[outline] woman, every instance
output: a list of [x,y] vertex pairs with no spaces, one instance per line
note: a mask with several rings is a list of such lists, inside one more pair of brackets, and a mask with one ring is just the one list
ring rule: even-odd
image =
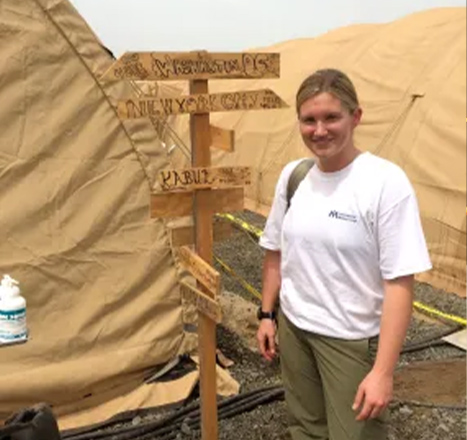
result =
[[282,373],[291,420],[290,431],[293,440],[381,440],[385,439],[384,412],[392,397],[393,375],[411,318],[414,274],[431,269],[414,191],[405,174],[397,165],[368,153],[362,153],[354,144],[353,133],[363,117],[354,86],[345,73],[332,69],[318,71],[305,80],[298,91],[296,104],[301,134],[304,142],[317,161],[299,185],[288,207],[286,192],[289,178],[299,161],[288,164],[280,176],[269,218],[260,243],[266,250],[263,273],[263,296],[258,340],[262,356],[271,361],[276,355],[274,309],[280,293],[279,339]]

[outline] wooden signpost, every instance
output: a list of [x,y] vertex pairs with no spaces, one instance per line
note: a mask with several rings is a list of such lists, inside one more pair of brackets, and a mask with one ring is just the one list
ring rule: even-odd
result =
[[221,112],[245,110],[255,110],[276,109],[285,108],[286,105],[282,99],[269,89],[264,89],[255,91],[209,94],[200,94],[178,97],[156,98],[129,99],[118,103],[118,113],[121,119],[135,119],[145,117],[164,117],[172,115],[187,114],[205,114],[215,112]]
[[200,313],[201,313],[209,318],[217,324],[220,324],[222,319],[222,312],[219,304],[216,298],[212,298],[200,290],[196,288],[192,285],[184,282],[181,283],[182,292],[182,296],[188,301],[195,304]]
[[[196,241],[195,234],[194,225],[190,225],[188,226],[182,226],[175,228],[171,228],[171,241],[172,247],[176,248],[186,246],[190,246],[194,245]],[[213,226],[213,238],[214,242],[220,242],[227,239],[232,236],[233,232],[234,232],[232,223],[224,221],[216,221]]]
[[251,184],[251,169],[247,167],[221,167],[217,168],[195,168],[180,170],[164,170],[160,172],[158,180],[163,191],[186,190],[190,190],[216,188],[224,188],[241,187]]
[[280,55],[273,53],[210,53],[206,52],[168,53],[147,52],[143,53],[126,53],[105,73],[103,80],[190,80],[189,96],[129,99],[118,102],[117,109],[120,119],[153,118],[189,113],[192,154],[191,168],[179,170],[162,170],[158,177],[160,191],[151,195],[151,215],[155,218],[193,217],[193,225],[179,231],[179,244],[190,242],[194,236],[196,253],[188,247],[181,247],[178,252],[179,261],[197,281],[197,286],[181,282],[181,293],[187,300],[195,305],[199,313],[198,333],[199,339],[201,410],[202,440],[218,440],[217,386],[216,381],[216,324],[220,322],[222,316],[218,298],[220,291],[220,274],[212,267],[213,257],[213,218],[216,213],[242,210],[244,201],[243,186],[251,183],[251,171],[244,167],[211,167],[211,147],[233,152],[234,132],[211,126],[209,113],[214,112],[276,109],[287,107],[284,101],[270,89],[209,94],[208,79],[235,79],[280,78]]
[[157,80],[161,81],[174,80],[198,80],[221,79],[280,78],[280,55],[275,53],[210,53],[202,51],[183,53],[163,53],[151,52],[139,53],[129,52],[124,54],[104,75],[103,79],[114,80]]
[[235,132],[232,130],[227,130],[211,125],[211,147],[229,152],[234,152],[235,136]]

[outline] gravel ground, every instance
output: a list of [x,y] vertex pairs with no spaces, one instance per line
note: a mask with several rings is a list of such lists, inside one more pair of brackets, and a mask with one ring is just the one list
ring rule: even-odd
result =
[[[389,440],[462,440],[466,438],[466,410],[430,407],[430,403],[420,407],[417,402],[395,403],[391,406],[389,428]],[[286,430],[287,420],[285,405],[282,401],[259,409],[231,420],[220,422],[220,439],[231,440],[288,439]],[[280,381],[278,364],[269,365],[262,361],[259,356],[246,348],[240,338],[224,329],[219,330],[219,345],[225,354],[237,363],[231,370],[233,375],[242,385],[245,390]],[[231,239],[215,246],[215,254],[259,292],[261,287],[261,262],[264,254],[251,236],[239,230]],[[466,317],[466,301],[456,295],[442,291],[424,283],[417,283],[415,293],[417,300],[448,313]],[[456,329],[456,325],[431,319],[426,319],[421,315],[415,313],[407,337],[407,344],[418,343]],[[418,361],[436,361],[457,358],[461,358],[465,363],[465,352],[449,345],[445,345],[402,355],[400,365],[408,365]],[[231,276],[223,275],[223,284],[226,290],[233,292],[258,305],[258,301]],[[264,227],[265,218],[253,213],[245,212],[238,215],[247,222],[260,228]],[[433,381],[439,382],[440,377],[433,377]],[[465,408],[465,399],[459,404]],[[447,376],[442,380],[450,380]]]
[[[405,371],[418,366],[420,361],[440,366],[421,384],[415,396],[392,403],[389,413],[389,440],[466,440],[465,381],[465,352],[448,345],[442,345],[402,355],[400,365]],[[232,327],[218,326],[218,345],[224,355],[235,362],[229,371],[240,384],[242,393],[281,383],[279,361],[267,364],[254,349],[254,337],[256,322],[252,317],[259,301],[236,280],[225,273],[218,264],[217,268],[223,275],[223,283],[227,304],[232,308],[228,313],[234,315],[231,319]],[[230,419],[219,421],[219,440],[287,440],[287,413],[284,401],[276,401]],[[261,266],[263,252],[251,236],[237,231],[232,238],[215,246],[215,255],[234,270],[236,274],[245,280],[259,292],[261,284]],[[426,284],[416,284],[416,298],[422,302],[445,312],[466,317],[466,301],[453,294],[440,291]],[[413,344],[435,338],[455,329],[455,325],[414,314],[407,338],[407,344]],[[177,435],[177,439],[201,440],[201,432],[192,430],[185,425]],[[132,420],[134,425],[160,418],[164,413],[159,411],[137,416]],[[261,228],[264,226],[264,218],[252,213],[245,212],[240,215],[249,223]],[[412,388],[419,378],[416,370],[409,375],[402,376]],[[444,404],[439,404],[439,394],[443,394]],[[454,359],[457,370],[446,367],[453,364]]]

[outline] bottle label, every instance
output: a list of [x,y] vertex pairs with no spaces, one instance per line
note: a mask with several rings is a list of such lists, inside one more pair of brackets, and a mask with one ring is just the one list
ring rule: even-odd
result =
[[0,342],[11,342],[26,339],[28,335],[27,333],[26,318],[26,309],[21,309],[10,311],[4,311],[0,310]]

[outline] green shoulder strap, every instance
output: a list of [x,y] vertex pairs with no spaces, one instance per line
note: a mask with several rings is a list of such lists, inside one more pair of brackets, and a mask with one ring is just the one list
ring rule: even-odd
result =
[[298,187],[301,182],[305,177],[311,168],[315,165],[315,160],[308,158],[303,160],[295,167],[290,176],[287,185],[287,205],[286,212],[289,208],[291,203],[292,196],[293,197]]

